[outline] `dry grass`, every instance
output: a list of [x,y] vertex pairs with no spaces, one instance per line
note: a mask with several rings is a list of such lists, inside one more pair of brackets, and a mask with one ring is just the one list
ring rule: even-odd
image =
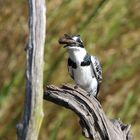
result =
[[[104,109],[109,116],[115,118],[120,118],[123,122],[131,124],[133,135],[135,140],[139,140],[140,135],[139,131],[140,127],[140,111],[139,113],[140,105],[140,88],[139,84],[140,78],[140,23],[139,25],[140,17],[140,4],[139,0],[116,0],[118,1],[112,0],[78,0],[74,1],[68,0],[47,0],[47,33],[45,51],[44,85],[49,84],[54,84],[59,85],[62,83],[73,83],[73,82],[68,75],[66,65],[67,54],[63,48],[59,46],[57,41],[59,37],[65,33],[80,34],[89,53],[97,56],[101,61],[103,69],[103,81],[100,93],[100,99]],[[15,126],[21,115],[24,97],[24,84],[25,54],[24,49],[27,39],[28,30],[27,21],[28,9],[26,0],[14,1],[6,0],[0,3],[1,7],[0,12],[1,13],[0,20],[0,98],[0,140],[11,140],[16,138]],[[79,129],[78,119],[69,111],[52,104],[45,101],[44,104],[44,108],[45,116],[39,139],[43,140],[47,139],[52,140],[76,140],[74,139],[84,140]]]

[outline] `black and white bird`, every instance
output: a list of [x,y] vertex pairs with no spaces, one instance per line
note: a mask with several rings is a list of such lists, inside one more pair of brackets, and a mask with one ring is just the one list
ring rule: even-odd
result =
[[99,60],[94,56],[89,55],[84,47],[84,45],[80,37],[80,35],[73,36],[65,34],[63,35],[65,36],[59,39],[59,43],[65,45],[64,48],[66,48],[68,52],[69,56],[68,61],[68,71],[70,75],[78,86],[79,86],[89,93],[89,95],[93,94],[96,98],[99,91],[100,84],[102,80],[102,72]]

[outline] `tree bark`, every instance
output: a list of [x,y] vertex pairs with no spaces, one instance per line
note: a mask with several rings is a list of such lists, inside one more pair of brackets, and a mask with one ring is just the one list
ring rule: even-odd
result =
[[44,99],[72,110],[73,111],[78,115],[80,119],[80,123],[82,130],[83,134],[86,138],[90,138],[92,140],[132,140],[132,137],[130,133],[130,125],[126,125],[121,122],[122,121],[116,120],[112,120],[108,119],[103,110],[100,103],[99,102],[94,96],[88,96],[88,93],[80,88],[68,85],[64,85],[60,88],[56,87],[57,86],[49,85],[51,86],[47,86],[46,90],[44,92]]
[[26,48],[25,48],[27,53],[26,74],[26,91],[24,107],[24,111],[22,121],[18,124],[17,125],[17,136],[18,140],[37,140],[39,132],[43,118],[43,77],[44,53],[45,33],[46,19],[45,15],[46,11],[45,4],[45,0],[29,0],[29,40]]

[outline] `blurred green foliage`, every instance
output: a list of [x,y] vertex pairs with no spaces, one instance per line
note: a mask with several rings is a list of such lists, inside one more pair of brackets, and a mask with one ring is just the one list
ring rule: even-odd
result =
[[[45,53],[44,80],[44,85],[51,84],[60,85],[63,83],[73,83],[68,74],[66,64],[67,58],[67,54],[63,48],[58,43],[58,38],[65,33],[80,34],[89,53],[97,56],[101,60],[103,71],[103,82],[101,88],[99,100],[100,100],[107,115],[111,118],[120,118],[124,123],[131,124],[133,136],[135,140],[139,140],[140,135],[139,131],[140,127],[140,73],[140,11],[139,13],[140,5],[140,0],[86,0],[46,0],[47,10],[47,24]],[[25,68],[26,54],[24,50],[28,36],[28,3],[24,0],[18,0],[14,1],[8,0],[0,1],[1,8],[0,9],[1,16],[0,17],[0,140],[12,140],[16,139],[16,131],[15,129],[16,123],[20,120],[23,110],[25,83],[25,76],[24,78]],[[54,140],[84,140],[85,138],[81,136],[81,132],[77,117],[70,111],[48,102],[44,101],[44,112],[45,114],[43,123],[40,134],[39,140],[47,140],[45,139]]]

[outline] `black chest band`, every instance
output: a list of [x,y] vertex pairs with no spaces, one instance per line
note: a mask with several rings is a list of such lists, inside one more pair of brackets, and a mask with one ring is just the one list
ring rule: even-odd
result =
[[[84,58],[84,59],[81,63],[80,65],[83,66],[89,66],[91,63],[91,56],[87,54]],[[75,69],[77,68],[77,64],[69,58],[68,59],[68,66],[70,66]]]
[[91,63],[91,56],[87,54],[84,58],[84,61],[81,62],[81,66],[89,66]]
[[69,58],[68,59],[68,66],[70,66],[75,69],[77,68],[77,64]]

